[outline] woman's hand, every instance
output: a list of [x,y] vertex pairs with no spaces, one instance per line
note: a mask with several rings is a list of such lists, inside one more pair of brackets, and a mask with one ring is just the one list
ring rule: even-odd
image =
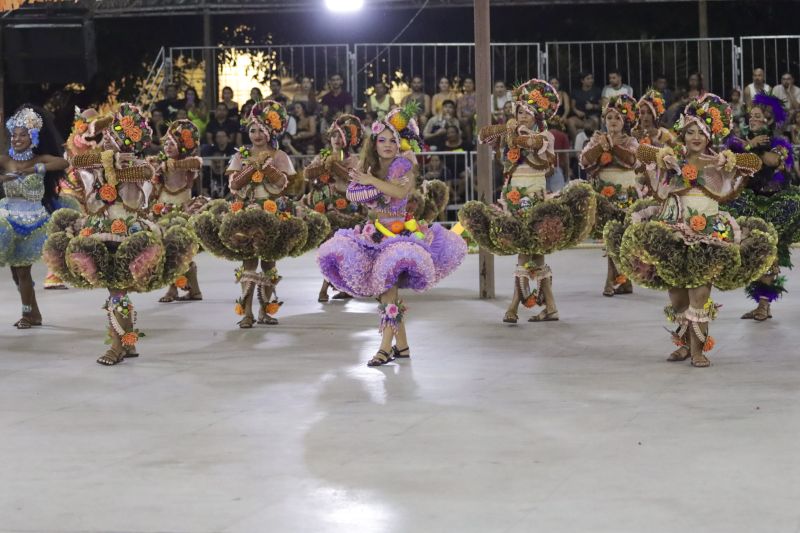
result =
[[750,141],[751,146],[760,147],[758,146],[768,145],[770,142],[770,138],[766,135],[759,135],[750,140]]
[[680,166],[676,157],[674,154],[668,154],[663,157],[663,161],[666,167],[671,169],[680,174],[681,170]]
[[355,169],[351,169],[349,172],[351,179],[362,185],[370,185],[374,183],[376,178],[369,173],[371,168],[367,170],[367,173],[359,171]]
[[709,166],[712,166],[717,169],[722,169],[725,165],[727,161],[726,157],[723,153],[719,153],[714,155],[708,154],[700,154],[699,158],[700,160],[708,162]]

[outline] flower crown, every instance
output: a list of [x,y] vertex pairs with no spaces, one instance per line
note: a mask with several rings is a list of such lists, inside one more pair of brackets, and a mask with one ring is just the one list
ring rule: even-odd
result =
[[682,132],[693,123],[697,124],[705,136],[716,144],[721,144],[722,140],[730,134],[732,123],[732,110],[730,105],[723,99],[712,93],[708,93],[689,102],[673,127],[676,132]]
[[286,108],[281,104],[273,100],[263,100],[254,104],[247,118],[246,125],[256,124],[271,138],[277,137],[285,132],[288,126],[289,117]]
[[516,103],[538,120],[547,121],[556,114],[560,106],[560,96],[553,86],[544,80],[536,79],[532,79],[515,88],[512,93]]
[[348,114],[343,114],[337,118],[328,130],[329,135],[338,134],[341,136],[345,146],[355,148],[360,144],[363,139],[363,130],[360,119],[354,115]]
[[384,130],[388,128],[392,132],[399,144],[402,152],[411,150],[417,153],[421,152],[422,141],[417,123],[414,117],[419,113],[419,106],[418,102],[410,102],[404,106],[391,110],[386,116],[383,121],[377,121],[373,122],[371,130],[373,139]]
[[662,93],[655,89],[651,88],[646,91],[646,92],[638,101],[638,107],[647,106],[650,110],[657,122],[666,111],[665,102]]
[[775,126],[780,126],[786,121],[787,115],[782,100],[775,96],[762,93],[758,93],[753,98],[751,107],[758,107],[768,112],[772,117]]
[[631,127],[638,117],[638,104],[636,100],[626,94],[621,94],[611,97],[603,108],[602,114],[604,118],[609,111],[613,110],[619,113],[622,117],[626,126]]
[[152,140],[152,131],[145,117],[141,111],[137,106],[123,102],[115,115],[110,128],[106,130],[108,136],[113,143],[120,151],[127,152],[140,153],[149,146]]
[[15,128],[25,128],[28,132],[31,138],[31,147],[37,147],[39,143],[39,133],[43,125],[43,120],[41,116],[32,109],[28,107],[23,107],[15,113],[12,117],[7,120],[6,125],[8,130],[12,135]]
[[173,122],[168,126],[167,137],[177,145],[180,156],[187,156],[197,151],[200,137],[198,128],[194,123],[187,119],[181,119]]

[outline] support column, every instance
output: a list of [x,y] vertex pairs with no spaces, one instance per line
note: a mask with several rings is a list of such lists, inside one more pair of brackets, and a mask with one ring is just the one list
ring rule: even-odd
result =
[[[710,81],[710,72],[709,43],[705,41],[699,42],[699,69],[702,76],[705,90],[710,90],[708,84]],[[698,15],[699,37],[704,39],[709,37],[708,28],[708,11],[707,0],[698,0]]]
[[217,101],[219,100],[217,88],[216,56],[215,51],[211,48],[215,45],[212,42],[212,18],[209,10],[205,9],[203,13],[203,45],[204,47],[203,56],[205,76],[205,84],[204,97],[210,113],[214,110]]
[[[478,129],[491,124],[491,94],[492,88],[490,54],[490,9],[489,0],[474,0],[475,67],[475,71],[477,114],[477,125]],[[490,145],[480,143],[477,148],[477,196],[479,200],[486,202],[493,202],[493,177]],[[479,254],[479,294],[481,299],[490,299],[495,298],[494,255],[481,248]]]

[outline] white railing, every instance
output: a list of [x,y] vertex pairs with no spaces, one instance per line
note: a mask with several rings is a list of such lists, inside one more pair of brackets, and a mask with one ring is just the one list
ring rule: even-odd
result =
[[166,65],[165,47],[161,47],[142,86],[141,90],[135,103],[141,107],[148,107],[157,100],[163,93],[164,87],[170,77]]
[[784,35],[782,36],[746,36],[740,38],[740,86],[743,88],[750,83],[753,69],[758,68],[764,69],[767,83],[772,86],[779,85],[781,75],[786,72],[792,73],[797,81],[800,76],[800,35]]

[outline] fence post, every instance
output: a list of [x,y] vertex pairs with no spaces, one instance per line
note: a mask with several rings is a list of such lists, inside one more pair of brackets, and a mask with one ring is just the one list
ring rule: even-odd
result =
[[[349,92],[353,97],[353,108],[355,111],[358,107],[359,97],[357,83],[358,76],[357,71],[357,45],[353,45],[353,52],[350,51],[350,45],[348,44],[347,56]],[[323,81],[327,84],[327,79]]]
[[548,70],[549,67],[548,62],[547,44],[545,42],[544,49],[540,49],[539,56],[539,60],[538,79],[549,79]]

